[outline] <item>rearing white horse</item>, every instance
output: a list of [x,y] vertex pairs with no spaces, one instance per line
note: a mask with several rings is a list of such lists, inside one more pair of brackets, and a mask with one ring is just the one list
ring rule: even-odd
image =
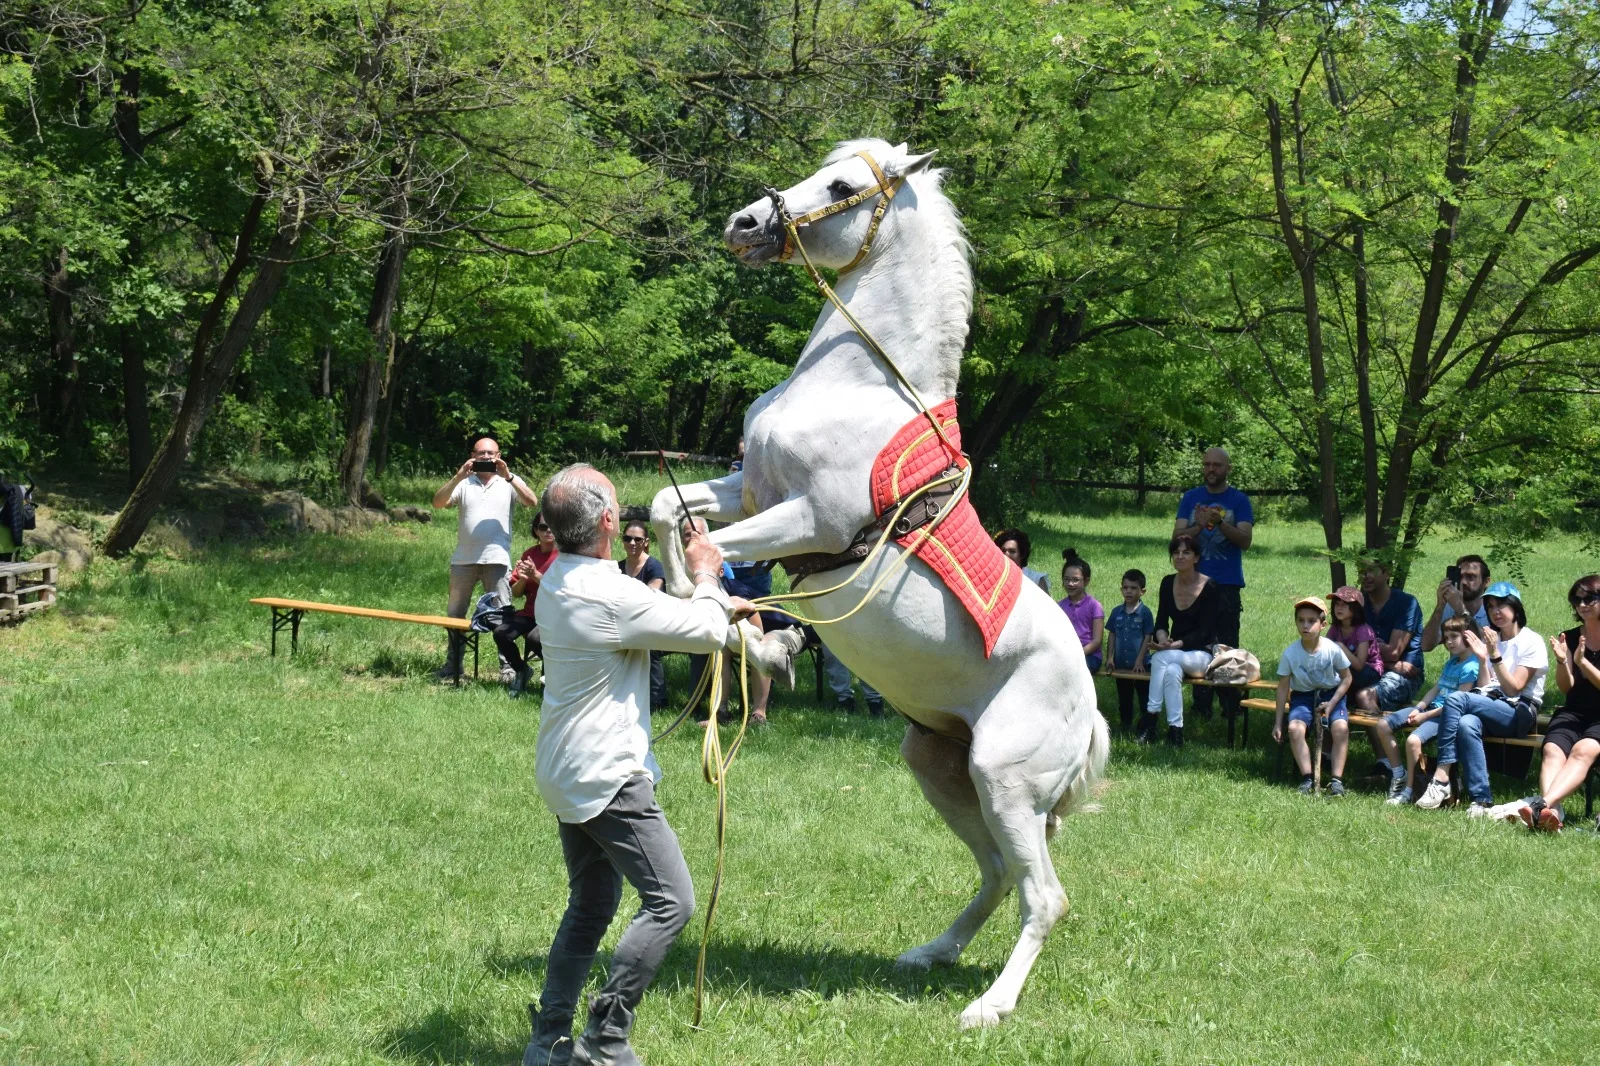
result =
[[[973,617],[931,567],[914,556],[856,614],[821,629],[830,649],[910,720],[901,749],[925,796],[974,855],[982,878],[977,895],[941,936],[900,956],[901,965],[952,964],[1014,885],[1019,892],[1021,935],[999,978],[960,1016],[963,1026],[995,1024],[1009,1014],[1049,932],[1068,905],[1046,848],[1059,816],[1085,801],[1106,760],[1110,741],[1079,642],[1066,617],[1042,590],[1025,580],[989,654]],[[875,459],[900,429],[923,414],[916,401],[837,310],[825,305],[791,377],[755,401],[746,416],[743,472],[682,488],[690,512],[730,524],[710,535],[731,562],[845,552],[860,531],[879,520],[868,488]],[[805,253],[819,266],[843,269],[836,294],[931,407],[954,398],[972,293],[967,241],[930,159],[876,139],[841,143],[817,173],[779,195],[791,216],[808,216],[860,195],[861,201],[799,230]],[[735,212],[724,231],[726,244],[746,265],[793,261],[800,253],[787,239],[774,196]],[[662,544],[668,591],[687,596],[692,589],[677,534],[684,514],[670,488],[655,498],[651,516]],[[803,604],[807,615],[835,620],[855,606],[904,549],[892,541],[843,588]],[[855,561],[801,578],[795,590],[824,590],[848,578]]]

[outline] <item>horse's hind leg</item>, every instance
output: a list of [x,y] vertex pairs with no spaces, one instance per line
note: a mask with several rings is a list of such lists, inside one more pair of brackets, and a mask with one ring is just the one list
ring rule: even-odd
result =
[[1003,856],[991,833],[968,769],[968,745],[908,726],[901,750],[926,798],[953,831],[970,849],[980,869],[981,883],[976,896],[941,936],[903,954],[896,960],[899,965],[925,968],[954,963],[1009,891],[1012,882]]
[[1021,718],[993,705],[979,721],[969,762],[973,781],[988,828],[1018,889],[1021,935],[1001,973],[988,990],[962,1012],[962,1027],[996,1025],[1014,1010],[1017,998],[1053,926],[1066,911],[1067,901],[1048,853],[1048,817],[1065,786],[1070,732],[1062,722],[1042,721],[1038,712]]

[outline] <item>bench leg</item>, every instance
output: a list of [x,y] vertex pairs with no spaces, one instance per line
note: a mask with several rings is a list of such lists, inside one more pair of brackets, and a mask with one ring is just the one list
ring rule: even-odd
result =
[[276,654],[276,639],[280,630],[289,629],[291,633],[291,654],[297,651],[298,630],[303,611],[296,609],[288,609],[273,607],[271,634],[271,654],[274,658]]

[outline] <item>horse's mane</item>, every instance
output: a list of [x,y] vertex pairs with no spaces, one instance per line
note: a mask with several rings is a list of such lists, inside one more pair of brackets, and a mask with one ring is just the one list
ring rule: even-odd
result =
[[[934,290],[938,297],[934,302],[940,317],[941,355],[958,362],[965,341],[972,303],[973,283],[970,263],[971,249],[965,231],[954,206],[942,190],[945,169],[926,168],[908,177],[907,183],[915,193],[917,212],[936,233],[934,244]],[[897,147],[879,138],[862,138],[839,142],[824,160],[824,166],[839,162],[862,150],[878,161],[898,154]]]

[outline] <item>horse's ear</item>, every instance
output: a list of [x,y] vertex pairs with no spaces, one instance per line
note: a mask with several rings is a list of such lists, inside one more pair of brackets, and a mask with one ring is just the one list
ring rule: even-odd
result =
[[910,156],[905,156],[893,162],[886,170],[896,176],[905,177],[925,169],[937,154],[938,150],[934,149],[922,155]]

